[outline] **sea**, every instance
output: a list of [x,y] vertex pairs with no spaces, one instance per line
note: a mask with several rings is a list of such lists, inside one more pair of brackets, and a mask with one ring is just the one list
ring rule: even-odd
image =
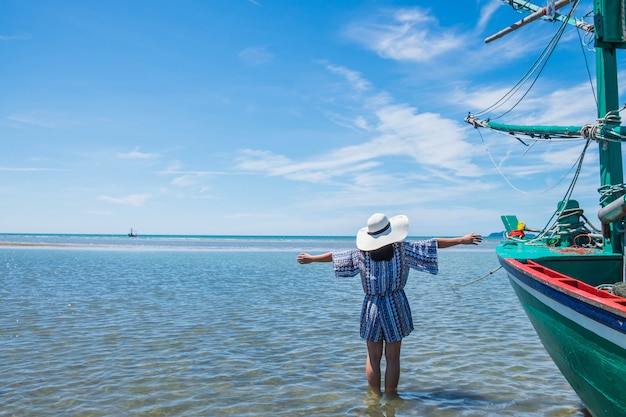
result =
[[498,263],[494,250],[499,239],[488,239],[478,246],[459,246],[439,250],[439,275],[411,271],[406,290],[413,313],[415,331],[403,341],[398,396],[378,396],[369,392],[365,376],[366,344],[359,336],[359,318],[363,295],[359,277],[336,278],[329,263],[301,265],[294,260],[300,252],[319,253],[353,248],[354,237],[162,236],[22,234],[0,234],[0,416],[284,416],[455,417],[516,416],[589,417],[587,412],[543,348]]

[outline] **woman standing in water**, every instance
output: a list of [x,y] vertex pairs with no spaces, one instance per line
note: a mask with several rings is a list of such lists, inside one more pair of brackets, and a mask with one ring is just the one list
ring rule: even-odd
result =
[[410,242],[404,240],[408,234],[409,219],[403,215],[387,218],[384,214],[376,213],[368,219],[367,226],[359,230],[356,237],[356,249],[313,255],[302,253],[295,259],[301,264],[308,264],[314,262],[332,262],[337,277],[351,277],[360,273],[365,296],[361,314],[360,336],[366,340],[367,346],[366,377],[370,388],[377,394],[381,394],[381,361],[384,353],[386,359],[385,382],[385,393],[390,394],[396,393],[400,374],[400,355],[402,339],[411,333],[414,328],[409,304],[404,289],[410,269],[438,274],[437,249],[463,244],[477,244],[482,241],[482,236],[473,233],[461,237],[449,238],[435,238],[423,241]]

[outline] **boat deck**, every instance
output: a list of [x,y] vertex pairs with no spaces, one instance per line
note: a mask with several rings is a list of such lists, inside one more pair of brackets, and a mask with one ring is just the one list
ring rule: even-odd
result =
[[535,244],[514,240],[507,240],[499,245],[496,250],[499,257],[505,259],[514,259],[524,263],[531,261],[594,287],[604,284],[613,284],[624,280],[622,268],[623,258],[621,254],[608,254],[599,248],[590,248],[573,246],[567,247],[551,246],[539,244]]

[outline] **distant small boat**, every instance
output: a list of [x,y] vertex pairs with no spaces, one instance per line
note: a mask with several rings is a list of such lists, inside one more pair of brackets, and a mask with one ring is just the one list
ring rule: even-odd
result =
[[135,231],[131,228],[129,234],[128,232],[128,237],[137,237],[137,232]]

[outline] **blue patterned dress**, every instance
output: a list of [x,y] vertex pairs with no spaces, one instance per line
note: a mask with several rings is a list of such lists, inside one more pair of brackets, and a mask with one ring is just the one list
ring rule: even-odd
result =
[[394,244],[394,257],[389,261],[375,261],[371,259],[370,253],[355,249],[332,253],[334,271],[337,277],[352,277],[360,273],[365,296],[362,309],[360,333],[362,338],[376,342],[384,341],[389,342],[397,342],[409,334],[414,328],[409,304],[404,289],[408,276],[410,268],[420,271],[438,274],[437,251],[437,243],[434,238],[426,241],[410,242],[405,241]]

